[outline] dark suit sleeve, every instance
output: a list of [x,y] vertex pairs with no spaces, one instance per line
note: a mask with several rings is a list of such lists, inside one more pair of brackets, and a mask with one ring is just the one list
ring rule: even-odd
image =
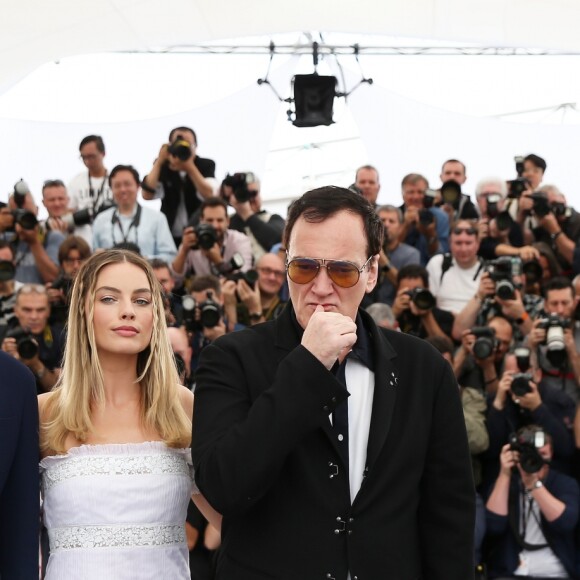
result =
[[445,365],[434,400],[430,438],[421,485],[418,513],[421,544],[423,577],[430,580],[465,580],[473,578],[474,569],[473,558],[473,537],[475,522],[475,494],[465,426],[457,385],[450,366]]
[[[316,358],[302,346],[297,346],[284,357],[276,368],[273,361],[258,358],[263,352],[273,353],[263,343],[240,347],[243,337],[252,340],[252,330],[227,336],[204,349],[196,377],[192,448],[197,484],[212,506],[225,516],[243,512],[251,508],[270,488],[277,478],[288,455],[306,434],[322,426],[334,406],[347,397],[347,391]],[[269,380],[267,369],[274,371],[270,385],[253,400],[250,394],[251,385]]]
[[39,487],[39,477],[38,410],[34,377],[26,367],[13,359],[7,360],[5,353],[0,353],[0,556],[0,578],[8,580],[20,580],[38,578]]

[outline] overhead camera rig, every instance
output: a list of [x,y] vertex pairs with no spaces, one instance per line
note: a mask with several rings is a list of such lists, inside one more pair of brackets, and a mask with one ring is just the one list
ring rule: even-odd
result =
[[[314,69],[313,74],[298,74],[293,77],[291,83],[293,97],[282,98],[278,92],[270,82],[268,78],[273,58],[276,52],[276,48],[273,42],[270,42],[270,59],[265,77],[257,80],[258,85],[268,85],[279,100],[290,105],[294,104],[294,111],[290,107],[287,112],[288,120],[298,127],[312,127],[322,125],[330,126],[333,122],[333,111],[334,99],[342,97],[347,98],[356,88],[365,83],[372,85],[374,79],[365,77],[361,70],[361,80],[349,91],[337,92],[338,82],[336,76],[319,75],[317,71],[321,47],[318,42],[312,42],[312,53]],[[358,45],[354,45],[351,50],[360,68],[360,63],[358,59],[359,51]],[[327,53],[337,57],[332,51]],[[342,73],[340,65],[337,58],[337,64]]]

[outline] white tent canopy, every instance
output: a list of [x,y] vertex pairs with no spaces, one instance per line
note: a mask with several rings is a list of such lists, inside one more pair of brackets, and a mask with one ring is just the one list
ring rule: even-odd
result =
[[518,46],[580,50],[578,27],[580,20],[580,4],[567,0],[469,0],[410,0],[404,2],[361,0],[355,3],[344,0],[295,0],[291,2],[248,0],[241,3],[230,0],[173,0],[169,3],[161,0],[102,0],[98,2],[83,0],[22,0],[18,3],[4,4],[0,24],[0,89],[5,88],[43,63],[72,55],[124,50],[141,50],[199,43],[215,40],[309,30],[374,34],[474,43],[496,46]]
[[[96,53],[111,51],[146,51],[263,35],[263,39],[304,30],[350,33],[349,40],[364,45],[367,35],[398,35],[400,43],[412,38],[465,45],[527,47],[580,52],[580,41],[575,24],[580,21],[580,5],[563,0],[549,2],[421,0],[395,3],[294,0],[291,4],[250,0],[241,4],[226,0],[179,0],[162,4],[156,0],[111,0],[102,2],[25,0],[5,8],[0,25],[0,94],[0,156],[4,165],[0,178],[0,201],[20,177],[27,178],[37,196],[42,179],[61,177],[67,180],[83,168],[75,153],[81,138],[88,133],[103,134],[107,147],[107,166],[130,162],[146,174],[171,126],[192,125],[199,135],[200,155],[216,159],[218,179],[228,171],[253,170],[263,177],[263,189],[272,209],[282,212],[288,198],[320,183],[350,184],[357,166],[371,162],[381,171],[381,202],[399,203],[400,180],[406,172],[423,172],[436,187],[441,161],[455,156],[467,163],[470,193],[478,179],[493,174],[507,179],[514,177],[513,156],[534,151],[549,160],[547,179],[560,186],[574,205],[580,206],[578,163],[580,144],[574,125],[553,126],[525,125],[464,116],[475,90],[482,99],[501,91],[513,97],[504,110],[485,109],[487,114],[533,108],[538,84],[564,84],[575,75],[549,77],[549,64],[543,74],[506,72],[499,73],[499,61],[489,62],[480,87],[468,57],[445,57],[454,63],[444,69],[440,61],[401,56],[397,62],[383,57],[360,57],[365,74],[376,78],[373,86],[363,85],[350,96],[347,108],[335,106],[335,126],[298,130],[285,121],[285,110],[266,86],[258,87],[254,80],[265,73],[268,58],[263,55],[241,73],[241,57],[232,55],[225,77],[236,80],[226,89],[218,85],[225,73],[221,65],[198,61],[187,72],[188,82],[168,71],[162,57],[149,57],[148,70],[137,76],[135,61],[124,60],[117,73],[97,62]],[[284,97],[289,96],[289,80],[301,65],[306,73],[312,70],[312,59],[276,58],[270,79]],[[85,68],[70,86],[57,74],[53,60]],[[342,59],[347,89],[361,78],[353,60]],[[68,119],[50,115],[60,101],[71,103]],[[447,111],[438,110],[455,95],[456,104]],[[154,109],[147,99],[154,95],[164,106]],[[71,113],[73,101],[85,106],[78,115]],[[6,114],[20,102],[25,114]],[[336,66],[327,70],[343,79]],[[409,80],[394,84],[407,71]],[[23,78],[42,64],[40,71]]]

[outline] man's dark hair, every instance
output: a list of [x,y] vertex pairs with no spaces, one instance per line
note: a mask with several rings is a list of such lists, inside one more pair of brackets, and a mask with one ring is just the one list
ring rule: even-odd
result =
[[197,146],[197,138],[196,134],[194,130],[188,127],[184,126],[180,126],[175,128],[170,131],[169,138],[169,142],[172,143],[174,134],[180,131],[185,131],[189,132],[193,135],[194,141],[194,145]]
[[544,286],[544,296],[547,298],[549,291],[554,290],[560,290],[568,288],[570,289],[573,297],[575,296],[575,290],[573,285],[570,279],[564,276],[557,276],[547,281]]
[[228,206],[226,201],[221,198],[217,197],[211,197],[206,199],[201,203],[199,213],[200,217],[202,217],[204,213],[205,208],[212,207],[223,207],[227,217]]
[[140,179],[138,171],[131,165],[116,165],[111,171],[108,180],[110,186],[112,185],[112,181],[116,174],[122,171],[129,171],[133,176],[137,184],[140,185]]
[[428,342],[438,350],[442,354],[449,353],[453,360],[454,354],[454,346],[452,340],[447,336],[432,336],[425,339]]
[[190,292],[200,292],[204,291],[211,290],[217,295],[221,295],[221,284],[219,278],[213,275],[197,275],[199,276],[194,276],[190,284],[189,289]]
[[364,225],[365,234],[367,241],[367,255],[372,256],[379,253],[382,245],[384,230],[382,223],[374,208],[363,196],[345,188],[333,186],[325,186],[307,192],[297,199],[290,205],[283,237],[283,247],[288,248],[291,233],[295,224],[299,217],[310,223],[320,223],[342,211],[347,211],[361,217]]
[[166,261],[159,258],[154,258],[149,260],[149,264],[150,264],[152,269],[156,270],[166,268],[170,270],[168,263]]
[[399,269],[397,276],[397,286],[400,286],[401,280],[408,279],[421,278],[424,284],[425,289],[429,287],[429,278],[427,270],[422,266],[418,264],[409,264]]
[[58,259],[61,266],[68,257],[70,251],[74,250],[78,251],[81,259],[85,260],[89,258],[91,254],[91,248],[84,238],[74,235],[70,235],[60,244],[58,252]]
[[442,168],[441,171],[443,171],[446,164],[451,163],[459,163],[462,167],[465,175],[466,173],[466,167],[464,163],[457,159],[448,159],[442,164]]
[[15,250],[13,246],[8,242],[5,240],[0,240],[0,249],[6,248],[10,248],[9,249],[12,255],[12,259],[14,259],[15,254]]
[[105,146],[102,137],[98,135],[88,135],[81,140],[79,147],[79,151],[86,145],[90,143],[95,143],[98,151],[104,154],[105,152]]
[[536,167],[542,170],[542,172],[546,172],[547,164],[545,160],[539,156],[534,154],[529,154],[524,158],[524,162],[528,161],[534,165]]

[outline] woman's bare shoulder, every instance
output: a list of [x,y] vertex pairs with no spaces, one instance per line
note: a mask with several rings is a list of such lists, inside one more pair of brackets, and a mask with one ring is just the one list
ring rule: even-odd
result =
[[191,390],[184,386],[180,385],[179,384],[178,391],[181,403],[185,411],[190,419],[192,419],[193,415],[194,396]]

